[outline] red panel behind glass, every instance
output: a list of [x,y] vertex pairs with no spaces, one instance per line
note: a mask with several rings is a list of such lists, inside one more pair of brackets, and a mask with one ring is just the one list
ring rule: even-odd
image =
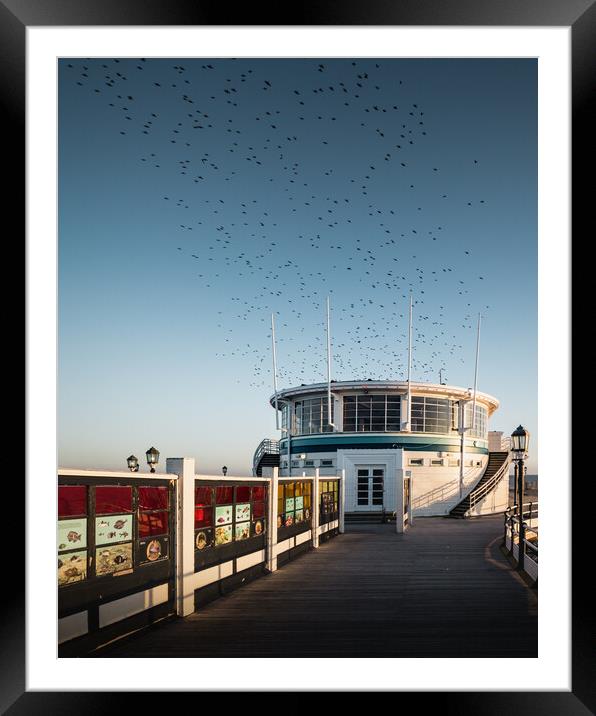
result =
[[250,501],[250,486],[237,486],[236,491],[236,503],[245,503]]
[[159,512],[151,514],[140,513],[138,522],[139,528],[139,538],[144,538],[149,536],[165,534],[168,532],[168,512]]
[[138,487],[138,501],[139,509],[145,510],[168,509],[168,488],[164,486],[162,487],[155,487]]
[[58,516],[61,517],[87,514],[87,487],[75,485],[71,486],[61,485],[58,488]]
[[233,486],[218,486],[216,489],[216,504],[229,504],[233,503]]
[[96,514],[103,514],[127,512],[132,512],[132,486],[98,486],[96,489]]
[[214,489],[210,487],[200,486],[195,488],[195,506],[204,505],[208,506],[212,505],[213,490]]
[[195,528],[208,527],[213,525],[213,508],[209,507],[195,506]]
[[265,502],[254,502],[252,506],[252,515],[253,519],[264,517],[265,513]]
[[266,499],[266,486],[256,486],[251,488],[252,492],[252,499],[253,501],[257,500],[261,501]]

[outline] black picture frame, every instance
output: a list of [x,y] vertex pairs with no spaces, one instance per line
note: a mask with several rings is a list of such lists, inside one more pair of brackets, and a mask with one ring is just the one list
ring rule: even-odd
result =
[[[571,28],[572,38],[573,226],[580,238],[585,230],[587,239],[588,213],[593,205],[592,157],[594,118],[594,79],[596,75],[596,6],[593,0],[427,0],[388,3],[384,0],[339,3],[326,0],[290,7],[285,15],[282,4],[270,7],[246,4],[233,11],[224,3],[181,0],[0,0],[0,45],[3,57],[0,67],[0,93],[7,151],[12,152],[8,184],[4,190],[4,225],[13,217],[15,227],[23,223],[25,200],[25,34],[27,26],[152,25],[307,25],[564,26]],[[572,688],[570,692],[476,692],[472,691],[405,693],[399,695],[401,709],[408,701],[413,708],[439,708],[442,714],[472,713],[476,715],[527,714],[578,716],[596,712],[596,623],[589,577],[590,551],[578,545],[590,545],[590,510],[594,490],[589,470],[576,491],[572,513],[572,537],[575,548],[572,554]],[[4,581],[5,604],[2,612],[0,690],[0,710],[11,714],[62,713],[117,713],[129,699],[124,693],[36,692],[26,691],[24,554],[21,575],[13,565],[9,587]],[[20,496],[25,506],[24,480],[18,489],[18,474],[11,477],[11,495]],[[509,670],[517,668],[509,659],[503,665],[504,683]],[[565,386],[556,385],[557,400],[566,395]],[[24,524],[14,522],[15,535]]]

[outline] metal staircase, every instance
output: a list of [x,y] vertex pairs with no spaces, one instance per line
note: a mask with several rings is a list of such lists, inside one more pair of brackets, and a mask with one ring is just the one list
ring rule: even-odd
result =
[[450,511],[448,516],[454,518],[465,518],[473,508],[493,490],[494,490],[504,477],[508,477],[509,472],[510,456],[510,452],[490,452],[487,467],[485,471],[475,487]]
[[280,463],[280,449],[278,440],[265,439],[261,441],[254,454],[253,461],[253,475],[261,477],[263,467],[279,467]]

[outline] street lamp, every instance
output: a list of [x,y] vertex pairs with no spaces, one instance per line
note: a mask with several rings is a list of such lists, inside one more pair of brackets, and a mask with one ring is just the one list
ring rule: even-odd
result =
[[159,451],[153,447],[146,451],[146,455],[147,463],[149,464],[151,473],[155,473],[156,471],[154,466],[158,463],[159,459]]
[[139,469],[139,464],[138,459],[135,455],[130,455],[127,459],[127,465],[131,472],[137,472]]
[[517,504],[519,537],[518,550],[518,569],[523,572],[525,555],[524,540],[523,505],[524,493],[524,460],[526,460],[530,433],[520,425],[511,435],[511,450],[513,454],[513,459],[517,464]]
[[227,466],[223,466],[222,468],[222,472],[224,476],[224,478],[227,474],[228,469]]

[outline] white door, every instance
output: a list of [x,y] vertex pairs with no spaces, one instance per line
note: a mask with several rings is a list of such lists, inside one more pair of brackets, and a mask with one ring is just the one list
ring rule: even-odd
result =
[[383,510],[384,500],[384,479],[385,469],[381,467],[356,465],[356,511],[364,511],[379,512]]

